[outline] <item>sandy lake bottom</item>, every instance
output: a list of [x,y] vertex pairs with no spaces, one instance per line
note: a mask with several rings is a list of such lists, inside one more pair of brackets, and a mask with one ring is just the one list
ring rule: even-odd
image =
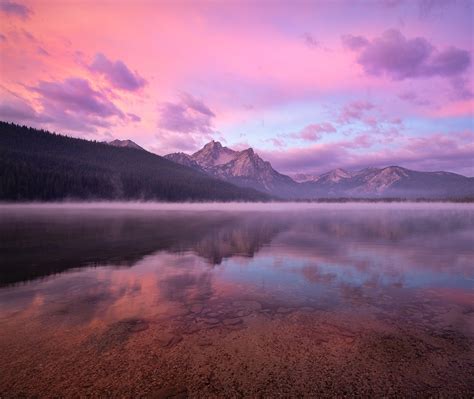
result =
[[177,398],[194,397],[332,397],[336,396],[451,397],[471,397],[474,393],[474,207],[445,204],[351,206],[345,205],[266,208],[258,207],[169,207],[88,207],[62,206],[0,207],[0,397],[64,397],[92,396]]

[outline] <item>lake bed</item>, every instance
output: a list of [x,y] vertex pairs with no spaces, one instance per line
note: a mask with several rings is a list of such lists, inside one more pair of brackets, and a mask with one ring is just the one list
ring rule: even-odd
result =
[[468,204],[128,204],[6,205],[0,207],[0,360],[0,396],[149,396],[153,397],[294,396],[470,396],[474,391],[474,205]]

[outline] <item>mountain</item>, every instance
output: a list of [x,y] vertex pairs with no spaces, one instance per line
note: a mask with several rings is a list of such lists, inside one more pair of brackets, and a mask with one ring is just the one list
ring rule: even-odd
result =
[[296,173],[289,175],[295,182],[302,183],[313,181],[316,179],[317,179],[318,175],[314,174],[300,173]]
[[131,148],[145,151],[143,148],[131,140],[127,139],[128,140],[119,140],[117,139],[106,143],[108,144],[117,147],[127,148]]
[[190,155],[180,152],[179,153],[175,153],[171,154],[165,156],[165,158],[176,163],[189,167],[196,169],[200,171],[204,171],[204,170]]
[[383,168],[368,168],[355,172],[350,172],[340,169],[334,170],[321,175],[315,179],[304,183],[309,186],[314,195],[318,197],[386,197],[415,198],[449,198],[469,196],[474,196],[474,179],[450,172],[424,172],[416,171],[397,166],[391,166]]
[[215,201],[225,201],[242,200],[248,201],[267,200],[269,196],[252,189],[242,188],[182,165],[177,164],[147,151],[137,151],[101,143],[54,134],[41,130],[0,122],[0,201],[29,201],[76,200],[114,200]]
[[181,164],[202,170],[215,177],[225,180],[242,187],[249,187],[284,198],[297,198],[302,196],[302,192],[303,186],[301,186],[289,177],[274,170],[270,163],[265,161],[256,154],[252,148],[241,151],[236,151],[223,146],[220,142],[215,141],[211,141],[198,151],[191,155],[180,153],[167,154],[165,158]]
[[323,174],[314,178],[313,180],[314,182],[318,182],[321,184],[336,184],[346,179],[350,179],[353,175],[349,172],[343,169],[339,168],[338,168]]
[[414,198],[448,198],[474,196],[474,179],[453,173],[445,172],[419,172],[396,166],[392,166],[384,168],[368,168],[354,172],[338,168],[320,175],[312,174],[296,174],[291,178],[275,170],[269,162],[265,161],[256,154],[252,148],[241,151],[236,151],[226,147],[216,141],[211,141],[198,151],[191,155],[180,153],[168,154],[165,158],[207,173],[210,175],[243,187],[251,187],[263,192],[277,196],[284,199],[304,199],[350,197],[361,198],[378,198],[387,197]]

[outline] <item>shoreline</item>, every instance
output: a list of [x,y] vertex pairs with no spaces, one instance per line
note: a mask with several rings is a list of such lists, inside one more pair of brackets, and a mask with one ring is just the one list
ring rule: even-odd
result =
[[0,212],[6,210],[105,210],[156,211],[224,211],[228,212],[253,211],[271,212],[276,211],[296,211],[326,209],[371,209],[377,210],[386,209],[424,209],[428,207],[432,209],[449,209],[455,207],[459,209],[460,207],[470,209],[474,206],[474,202],[434,201],[399,201],[395,202],[377,201],[316,202],[191,202],[165,202],[107,201],[75,202],[35,202],[13,203],[0,203]]

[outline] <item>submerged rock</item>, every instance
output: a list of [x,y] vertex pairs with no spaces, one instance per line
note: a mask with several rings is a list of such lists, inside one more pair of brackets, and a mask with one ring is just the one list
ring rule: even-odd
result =
[[190,310],[192,313],[199,314],[203,311],[204,307],[202,304],[193,304],[190,308]]
[[237,325],[242,323],[242,319],[238,318],[228,318],[223,320],[223,324],[227,326],[233,325]]
[[148,329],[150,324],[146,321],[141,319],[126,319],[128,320],[123,320],[119,322],[120,324],[124,325],[127,330],[128,331],[132,333],[140,332]]
[[178,334],[174,334],[169,332],[163,332],[157,339],[160,347],[171,347],[177,344],[183,340],[182,336]]
[[218,324],[220,321],[218,319],[214,318],[206,318],[208,319],[204,319],[205,323],[209,324],[214,325]]
[[242,300],[238,301],[234,301],[232,305],[240,310],[255,311],[259,310],[263,307],[262,306],[258,301],[248,300]]

